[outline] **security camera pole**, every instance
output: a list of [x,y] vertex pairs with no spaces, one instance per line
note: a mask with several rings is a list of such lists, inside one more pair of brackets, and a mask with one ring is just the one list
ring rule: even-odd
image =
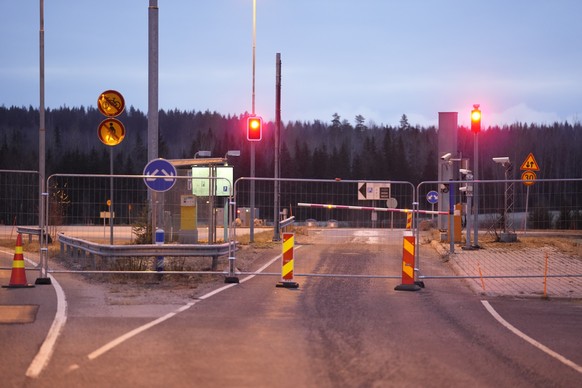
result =
[[[448,211],[449,206],[448,199],[448,182],[453,176],[453,171],[449,159],[457,156],[458,142],[458,112],[439,112],[438,115],[438,179],[440,183],[439,192],[438,211]],[[438,227],[440,231],[446,229],[447,217],[443,215],[438,215]]]

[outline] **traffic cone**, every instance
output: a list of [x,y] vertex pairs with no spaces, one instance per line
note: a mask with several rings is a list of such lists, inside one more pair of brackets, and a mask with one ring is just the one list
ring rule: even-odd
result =
[[22,240],[21,234],[18,234],[16,243],[15,252],[12,269],[11,278],[8,286],[2,286],[8,288],[23,288],[34,287],[34,284],[28,284],[26,277],[24,259],[23,255]]

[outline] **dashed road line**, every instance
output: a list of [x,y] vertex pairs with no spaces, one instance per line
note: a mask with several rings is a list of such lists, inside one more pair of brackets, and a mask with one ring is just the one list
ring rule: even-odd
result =
[[[198,302],[209,298],[238,284],[232,283],[219,288],[204,295],[199,297],[196,301],[187,304],[174,311],[154,320],[131,331],[126,333],[104,345],[98,349],[90,353],[87,357],[89,360],[93,360],[97,358],[131,338],[161,323],[190,308]],[[282,255],[279,255],[272,259],[256,271],[256,273],[262,272],[276,261],[280,259]],[[257,275],[250,275],[240,280],[241,284],[255,277]],[[74,364],[69,367],[69,371],[73,371],[80,368],[79,364]]]

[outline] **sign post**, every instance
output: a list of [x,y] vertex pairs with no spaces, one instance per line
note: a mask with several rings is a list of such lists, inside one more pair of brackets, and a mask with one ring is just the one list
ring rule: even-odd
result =
[[[110,147],[110,201],[113,201],[113,196],[114,192],[113,187],[114,183],[113,178],[113,147],[122,142],[125,136],[125,128],[122,122],[114,118],[120,115],[124,110],[125,106],[125,102],[122,94],[114,90],[107,90],[101,93],[97,101],[98,110],[108,119],[103,120],[98,127],[98,136],[101,142]],[[113,210],[110,203],[110,244],[113,245],[113,218],[112,216]]]
[[526,215],[524,221],[524,233],[527,229],[528,208],[529,196],[529,191],[530,187],[534,184],[537,177],[535,171],[540,171],[539,165],[535,159],[533,153],[530,152],[522,164],[520,170],[524,171],[521,176],[521,179],[526,187],[526,198],[525,213]]
[[[168,161],[161,158],[150,160],[150,162],[144,167],[143,175],[147,176],[144,180],[144,182],[148,188],[155,192],[152,198],[152,229],[155,230],[158,226],[158,220],[163,220],[163,195],[161,200],[162,204],[158,203],[158,193],[168,191],[175,185],[176,181],[177,172],[174,166]],[[153,238],[155,240],[155,232]]]
[[[432,190],[427,193],[426,198],[428,203],[431,204],[431,210],[434,211],[434,205],[438,203],[439,199],[439,195],[437,191]],[[433,213],[432,218],[434,221],[434,215]]]

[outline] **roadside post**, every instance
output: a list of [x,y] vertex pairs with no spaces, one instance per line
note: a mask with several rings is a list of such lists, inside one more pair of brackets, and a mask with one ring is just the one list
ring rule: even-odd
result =
[[[162,229],[157,228],[155,232],[155,244],[158,245],[162,245],[164,244],[164,240],[165,234],[163,229]],[[164,269],[164,256],[157,256],[155,265],[157,273],[158,272],[162,272]]]
[[283,233],[283,237],[282,260],[281,259],[282,267],[282,272],[281,281],[276,284],[276,287],[291,288],[298,288],[299,284],[294,281],[293,273],[294,269],[294,233]]
[[415,237],[412,231],[403,231],[403,245],[402,268],[402,283],[394,288],[395,290],[404,291],[419,291],[422,287],[415,282]]

